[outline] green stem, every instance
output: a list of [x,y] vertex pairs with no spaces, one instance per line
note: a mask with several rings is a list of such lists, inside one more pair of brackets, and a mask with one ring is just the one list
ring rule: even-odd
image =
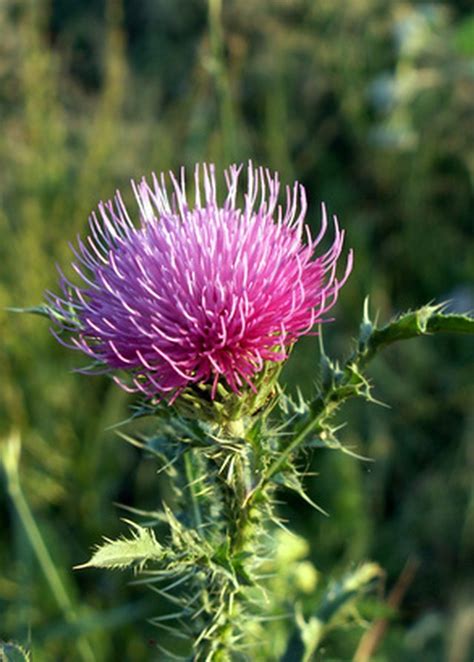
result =
[[[254,539],[256,528],[252,525],[251,512],[248,496],[251,490],[247,455],[252,447],[245,441],[238,451],[230,449],[232,467],[232,471],[224,476],[217,472],[220,481],[223,505],[223,516],[225,520],[225,537],[223,543],[225,549],[226,565],[229,571],[227,576],[223,575],[219,589],[215,593],[218,597],[213,621],[208,628],[209,635],[203,641],[202,649],[198,654],[197,659],[215,662],[230,662],[234,652],[237,629],[242,606],[242,588],[249,583],[249,574],[245,567],[243,554]],[[243,427],[238,421],[234,429],[239,433],[236,439],[242,444]]]
[[251,496],[252,501],[259,495],[264,487],[285,465],[292,455],[310,434],[323,431],[326,422],[348,398],[360,396],[370,399],[370,387],[361,370],[377,355],[378,351],[396,342],[429,334],[453,332],[470,334],[474,333],[474,319],[464,315],[446,315],[441,312],[443,305],[425,306],[415,311],[404,314],[380,329],[374,328],[368,317],[368,299],[365,307],[359,342],[357,348],[346,362],[341,370],[336,366],[330,363],[324,353],[322,357],[330,376],[322,386],[321,391],[311,404],[311,418],[297,431],[291,441],[265,471],[264,475]]
[[194,474],[193,459],[190,452],[186,452],[184,455],[184,464],[189,493],[193,511],[193,515],[196,529],[199,530],[202,526],[202,519],[198,497],[196,493],[196,479]]
[[309,434],[320,431],[322,428],[321,422],[325,419],[340,405],[342,401],[335,402],[331,408],[331,412],[328,411],[328,405],[326,399],[321,398],[318,408],[318,412],[295,436],[293,439],[278,456],[266,471],[264,477],[258,487],[259,490],[270,481],[272,477],[280,471],[296,449],[300,446]]
[[230,496],[228,523],[229,537],[230,537],[229,552],[230,557],[233,558],[244,550],[251,541],[252,533],[249,529],[249,509],[247,501],[249,490],[246,474],[245,464],[242,458],[238,456],[235,461],[235,487]]

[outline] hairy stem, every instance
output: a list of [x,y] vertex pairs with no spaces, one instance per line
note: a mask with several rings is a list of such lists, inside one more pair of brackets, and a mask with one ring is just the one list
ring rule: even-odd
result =
[[311,417],[295,430],[293,438],[266,470],[259,483],[251,496],[251,500],[255,499],[276,474],[280,472],[294,453],[303,443],[310,434],[320,433],[327,427],[326,423],[346,399],[359,396],[369,400],[373,400],[370,394],[370,385],[362,371],[380,350],[398,341],[436,333],[454,332],[459,333],[474,333],[474,319],[464,315],[446,315],[442,313],[442,305],[425,306],[415,311],[407,313],[381,328],[376,328],[369,319],[367,299],[358,344],[353,353],[340,369],[336,363],[331,362],[322,351],[323,383],[319,392],[310,405]]
[[246,562],[250,545],[255,542],[256,528],[252,516],[255,512],[255,508],[251,508],[248,498],[252,488],[253,481],[249,456],[252,447],[242,438],[244,427],[242,421],[237,421],[235,427],[238,436],[235,440],[235,446],[221,459],[221,466],[218,470],[223,507],[222,515],[224,520],[222,549],[223,561],[228,570],[227,575],[223,576],[218,590],[215,594],[215,610],[203,641],[202,651],[198,651],[196,658],[217,662],[227,662],[231,660],[239,633],[239,625],[242,621],[242,608],[243,588],[251,583],[251,574]]
[[189,453],[184,453],[184,464],[188,489],[193,512],[194,523],[197,530],[199,530],[202,526],[202,518],[200,510],[199,501],[196,491],[196,480],[192,459]]

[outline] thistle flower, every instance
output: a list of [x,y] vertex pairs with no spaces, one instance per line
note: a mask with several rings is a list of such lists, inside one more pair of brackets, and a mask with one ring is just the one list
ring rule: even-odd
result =
[[[283,362],[295,341],[325,319],[351,269],[353,252],[349,253],[343,278],[336,278],[336,266],[343,247],[344,234],[334,217],[334,239],[331,248],[318,257],[313,254],[328,229],[327,213],[323,204],[321,229],[314,240],[304,221],[307,207],[305,189],[297,183],[286,189],[286,204],[279,204],[279,174],[249,164],[242,205],[238,201],[242,166],[231,166],[225,173],[227,192],[224,202],[218,203],[214,165],[196,166],[194,174],[194,207],[188,203],[183,169],[178,179],[170,172],[171,189],[169,194],[164,175],[132,184],[140,212],[140,226],[133,225],[118,191],[113,201],[102,203],[89,219],[90,235],[71,246],[76,259],[71,265],[82,281],[80,286],[69,281],[60,270],[61,297],[46,293],[58,341],[86,353],[103,372],[126,371],[130,379],[126,383],[113,376],[124,388],[173,401],[185,388],[194,384],[210,384],[213,398],[220,379],[236,393],[246,384],[255,389],[252,379],[269,362]],[[65,342],[62,331],[70,332],[71,344]],[[81,372],[98,371],[88,367]]]

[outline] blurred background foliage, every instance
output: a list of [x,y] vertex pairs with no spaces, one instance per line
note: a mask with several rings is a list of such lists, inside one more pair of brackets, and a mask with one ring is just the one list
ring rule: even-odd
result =
[[[101,198],[109,198],[117,187],[130,193],[129,178],[210,159],[221,165],[250,158],[279,170],[285,182],[297,177],[310,192],[310,222],[317,226],[321,199],[339,216],[356,255],[355,269],[338,303],[335,323],[324,329],[327,351],[343,358],[356,331],[366,293],[382,321],[409,307],[450,299],[452,310],[473,310],[474,20],[471,1],[309,0],[2,0],[0,7],[0,371],[0,442],[4,449],[10,437],[21,438],[20,493],[2,477],[0,500],[0,638],[16,640],[31,647],[35,660],[157,660],[152,644],[158,635],[144,620],[165,607],[127,584],[125,575],[93,571],[72,573],[72,566],[86,559],[91,543],[124,530],[112,501],[141,506],[157,502],[155,468],[106,428],[127,416],[130,400],[108,381],[71,373],[82,359],[54,343],[43,320],[6,313],[4,307],[39,304],[46,288],[55,288],[55,264],[69,261],[68,241],[86,229],[87,216]],[[331,516],[326,519],[296,498],[285,498],[284,512],[303,540],[304,554],[297,553],[304,601],[310,605],[316,576],[336,578],[368,558],[382,566],[388,592],[408,563],[417,568],[398,609],[381,609],[389,624],[371,660],[472,660],[472,557],[474,542],[472,345],[466,337],[418,339],[389,351],[370,368],[378,399],[391,404],[391,409],[354,403],[343,411],[345,444],[375,461],[365,462],[334,451],[318,450],[310,468],[319,475],[307,478],[307,491]],[[381,614],[369,599],[360,606],[358,619],[328,633],[318,659],[351,660],[368,623]],[[284,373],[290,392],[297,382],[308,395],[317,376],[317,344],[314,338],[300,341]],[[35,526],[59,575],[49,576],[35,545]],[[21,504],[34,513],[30,525]]]

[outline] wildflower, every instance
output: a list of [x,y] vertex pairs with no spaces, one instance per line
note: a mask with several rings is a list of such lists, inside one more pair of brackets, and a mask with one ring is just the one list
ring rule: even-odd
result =
[[[71,247],[77,259],[71,265],[82,281],[79,287],[61,274],[62,297],[47,293],[52,319],[63,331],[70,332],[72,347],[83,351],[105,372],[127,371],[130,379],[124,388],[171,400],[192,384],[210,384],[213,398],[220,379],[236,393],[246,384],[255,389],[252,379],[269,362],[282,362],[295,341],[325,319],[325,314],[333,306],[353,264],[350,251],[342,280],[336,277],[336,266],[343,247],[344,234],[334,216],[334,240],[328,251],[316,258],[314,252],[327,230],[328,220],[323,204],[321,229],[314,240],[304,222],[307,207],[304,187],[297,183],[286,189],[286,204],[279,204],[279,174],[249,164],[242,205],[238,203],[242,166],[231,166],[225,173],[227,194],[222,204],[218,203],[214,165],[196,166],[194,174],[195,206],[188,203],[183,169],[178,179],[170,173],[171,189],[169,194],[164,175],[132,184],[140,212],[140,226],[133,225],[118,191],[114,200],[99,204],[98,213],[90,215],[90,236]],[[59,341],[66,344],[62,336],[52,329]]]

